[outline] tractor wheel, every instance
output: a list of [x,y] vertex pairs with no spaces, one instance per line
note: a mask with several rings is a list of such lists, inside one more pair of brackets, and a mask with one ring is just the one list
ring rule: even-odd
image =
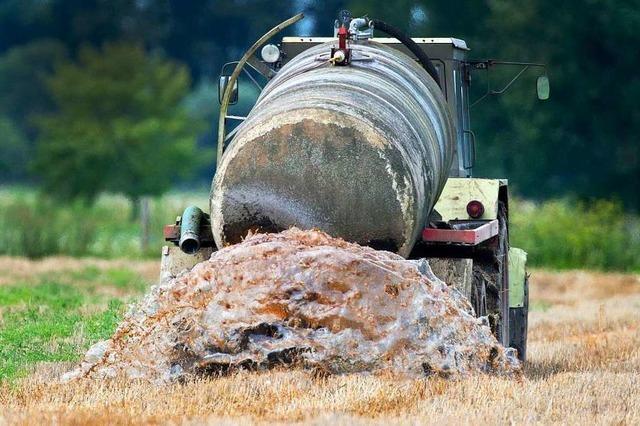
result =
[[518,357],[522,362],[526,361],[527,341],[528,314],[529,304],[529,276],[525,274],[524,291],[524,300],[523,307],[510,308],[509,312],[510,342],[509,346],[515,348],[518,353]]
[[474,259],[473,272],[473,284],[471,302],[477,316],[487,316],[492,331],[497,340],[505,346],[509,346],[510,342],[509,325],[508,274],[508,259],[509,243],[507,218],[505,205],[500,201],[498,211],[499,233],[485,244]]

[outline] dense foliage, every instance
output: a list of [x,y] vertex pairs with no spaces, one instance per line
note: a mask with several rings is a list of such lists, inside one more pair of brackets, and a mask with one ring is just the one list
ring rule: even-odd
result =
[[27,179],[27,173],[28,153],[30,149],[27,139],[13,121],[5,117],[0,116],[0,133],[2,140],[0,146],[0,181],[18,181]]
[[[129,220],[136,204],[117,196],[96,196],[105,191],[125,194],[130,198],[163,193],[172,186],[194,183],[193,173],[204,191],[213,173],[217,108],[215,82],[222,63],[233,60],[270,27],[301,10],[307,17],[284,33],[306,35],[330,35],[335,15],[344,8],[387,21],[414,35],[451,36],[465,39],[471,48],[470,57],[545,62],[552,86],[551,100],[539,103],[534,95],[535,72],[529,71],[505,95],[489,97],[472,108],[472,127],[478,136],[476,176],[507,177],[516,194],[539,202],[518,202],[512,213],[512,242],[529,250],[532,264],[557,267],[639,270],[640,226],[630,211],[640,209],[640,153],[636,141],[640,128],[640,81],[635,77],[637,57],[629,51],[640,37],[640,3],[636,0],[553,1],[533,0],[524,3],[505,0],[446,2],[431,0],[399,0],[391,3],[366,0],[298,0],[290,3],[261,0],[200,1],[150,0],[57,0],[45,1],[0,1],[0,183],[34,183],[45,189],[46,196],[29,191],[6,191],[0,194],[0,253],[37,257],[52,254],[109,256],[147,256],[139,250],[140,227]],[[160,230],[186,203],[156,196],[152,205],[151,229]],[[258,94],[254,87],[241,82],[241,99],[234,113],[245,114]],[[491,70],[491,84],[496,88],[510,80],[516,70],[496,67]],[[472,100],[484,95],[488,76],[475,71],[472,76]],[[62,204],[50,194],[75,199]],[[160,244],[160,235],[154,236],[150,247]]]
[[141,223],[129,220],[136,204],[122,196],[112,195],[101,195],[91,206],[78,200],[71,202],[62,202],[43,195],[33,190],[14,189],[10,190],[0,190],[0,255],[24,256],[35,258],[59,254],[75,256],[90,256],[107,258],[130,257],[157,257],[163,241],[161,232],[164,225],[175,220],[176,214],[191,204],[206,206],[206,195],[195,197],[191,194],[186,194],[157,197],[151,200],[149,208],[149,228],[152,232],[147,250],[143,252],[141,241]]
[[[636,136],[640,131],[640,105],[636,102],[640,94],[640,82],[634,76],[638,61],[636,56],[624,53],[640,39],[640,2],[633,0],[564,1],[536,0],[521,2],[504,0],[449,2],[404,0],[399,2],[375,3],[361,0],[351,2],[359,12],[382,17],[408,29],[413,34],[431,34],[437,36],[453,36],[465,39],[471,49],[470,57],[547,63],[552,88],[550,101],[538,102],[534,91],[536,72],[530,71],[504,95],[490,98],[472,108],[472,126],[478,136],[476,174],[491,177],[507,177],[522,196],[539,199],[569,194],[582,198],[618,198],[628,207],[640,209],[640,193],[635,187],[640,178],[640,153]],[[491,71],[491,82],[495,89],[508,82],[518,69],[494,67]],[[486,75],[477,71],[472,74],[473,99],[477,99],[486,89]]]
[[625,213],[620,202],[600,201],[591,204],[568,199],[558,199],[536,204],[531,202],[517,201],[511,205],[511,244],[525,249],[528,253],[528,258],[531,265],[562,269],[568,268],[631,271],[640,271],[640,218]]
[[171,61],[145,53],[142,48],[127,44],[107,44],[101,51],[87,47],[80,50],[77,62],[60,65],[47,83],[56,108],[52,113],[38,120],[39,134],[35,167],[47,192],[70,198],[94,199],[100,192],[107,191],[124,194],[134,199],[147,195],[159,195],[170,188],[176,177],[187,173],[198,166],[199,160],[195,140],[200,123],[190,119],[179,104],[188,93],[190,78],[185,68]]
[[[640,179],[640,155],[636,145],[640,112],[640,85],[635,75],[636,56],[627,52],[639,40],[640,6],[637,0],[607,0],[554,2],[547,0],[521,2],[502,0],[447,2],[428,0],[400,0],[393,2],[375,2],[367,0],[300,0],[292,2],[249,0],[183,2],[171,0],[134,0],[100,1],[55,0],[44,2],[5,1],[0,8],[0,115],[7,116],[32,147],[36,134],[32,123],[33,115],[52,111],[51,97],[43,90],[43,75],[66,56],[83,59],[82,45],[90,44],[99,49],[106,42],[133,42],[187,64],[196,82],[214,81],[223,62],[238,58],[247,46],[274,24],[298,11],[305,11],[306,19],[290,29],[289,33],[329,35],[336,12],[343,8],[388,21],[415,35],[454,36],[468,40],[472,58],[490,57],[507,60],[525,60],[547,63],[552,85],[552,98],[544,104],[536,101],[533,90],[535,73],[530,72],[505,95],[485,100],[472,109],[472,125],[478,136],[478,175],[509,178],[518,192],[528,198],[573,195],[582,199],[615,197],[633,209],[640,207],[640,195],[634,186]],[[206,117],[212,128],[200,131],[200,143],[214,144],[215,108],[209,109]],[[486,82],[482,73],[473,74],[474,98],[482,95]],[[511,77],[510,70],[493,69],[492,82],[497,86]],[[211,161],[198,171],[203,178],[211,178]],[[25,175],[20,170],[0,176],[4,180]],[[40,177],[41,169],[34,169],[33,176]],[[70,122],[61,120],[60,129]],[[16,161],[12,167],[23,167]]]

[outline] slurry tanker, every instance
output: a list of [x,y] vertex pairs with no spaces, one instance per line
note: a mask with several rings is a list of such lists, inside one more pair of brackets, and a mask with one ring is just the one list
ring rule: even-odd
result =
[[[513,79],[499,90],[488,87],[483,97],[504,93],[528,68],[544,68],[543,64],[467,59],[469,49],[464,41],[454,38],[407,37],[403,31],[378,19],[354,18],[344,10],[336,21],[332,37],[284,37],[278,44],[267,44],[278,32],[303,18],[301,13],[280,24],[260,38],[239,60],[224,65],[219,83],[220,108],[217,165],[211,191],[209,213],[191,205],[173,224],[165,227],[165,240],[175,243],[163,248],[162,273],[166,278],[209,257],[214,250],[242,241],[249,233],[282,231],[289,228],[320,229],[335,237],[415,259],[427,258],[438,277],[459,289],[470,300],[476,315],[486,317],[494,335],[505,346],[514,347],[523,361],[526,356],[528,289],[525,252],[509,245],[509,199],[507,179],[480,179],[472,175],[475,158],[475,136],[470,125],[470,85],[472,73],[487,72],[496,65],[519,67]],[[260,89],[259,97],[247,116],[231,115],[230,109],[238,100],[238,80],[241,76]],[[549,98],[549,81],[543,73],[536,81],[538,99]]]

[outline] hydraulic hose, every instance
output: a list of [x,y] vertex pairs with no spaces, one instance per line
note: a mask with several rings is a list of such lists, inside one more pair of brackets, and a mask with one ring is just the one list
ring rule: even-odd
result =
[[429,74],[439,86],[442,89],[437,71],[429,57],[412,39],[399,29],[388,24],[380,20],[373,19],[371,21],[375,29],[377,29],[397,39],[415,55],[422,66]]

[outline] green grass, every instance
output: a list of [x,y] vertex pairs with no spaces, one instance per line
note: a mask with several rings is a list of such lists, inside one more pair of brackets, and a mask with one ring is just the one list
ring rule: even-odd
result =
[[[102,269],[88,267],[78,272],[57,273],[52,277],[37,277],[30,281],[0,286],[0,381],[9,380],[26,375],[34,364],[43,362],[78,361],[89,346],[97,341],[108,338],[114,331],[125,309],[126,303],[133,295],[144,291],[147,285],[133,271],[126,269]],[[105,295],[104,287],[109,285],[121,291],[124,295],[119,298]]]
[[206,210],[209,196],[205,193],[172,194],[151,199],[149,227],[150,233],[148,247],[143,251],[141,241],[141,224],[136,220],[132,220],[132,203],[124,197],[115,195],[102,195],[92,206],[78,202],[64,203],[50,199],[31,189],[9,188],[0,190],[0,254],[36,258],[53,255],[88,256],[107,258],[145,258],[158,256],[160,248],[163,244],[162,231],[164,225],[174,222],[176,217],[190,204],[195,204]]
[[112,268],[102,269],[95,266],[88,266],[83,269],[66,274],[68,278],[74,281],[80,281],[87,282],[86,288],[94,290],[101,286],[111,286],[120,289],[142,291],[147,288],[148,283],[144,280],[135,272],[129,269],[117,268]]

